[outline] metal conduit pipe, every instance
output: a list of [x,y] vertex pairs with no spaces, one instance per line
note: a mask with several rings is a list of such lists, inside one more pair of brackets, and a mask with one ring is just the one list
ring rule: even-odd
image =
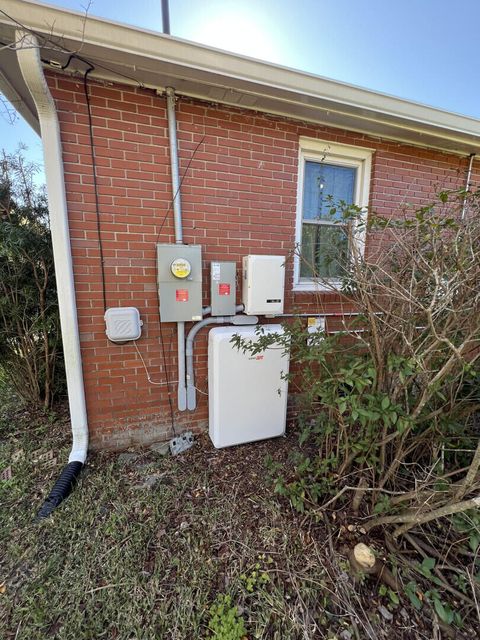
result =
[[[186,375],[187,385],[187,408],[191,411],[195,410],[197,405],[196,400],[196,393],[194,371],[194,340],[199,331],[206,326],[213,324],[253,325],[258,323],[258,317],[254,316],[238,315],[233,316],[221,316],[205,318],[193,326],[187,336],[186,345],[186,363],[187,371]],[[237,305],[236,311],[243,311],[243,305]]]
[[[171,176],[173,203],[175,242],[178,244],[183,244],[183,235],[179,169],[176,114],[175,109],[175,90],[171,87],[166,87],[167,105],[167,113],[169,137]],[[185,411],[187,405],[186,400],[185,367],[185,322],[177,322],[177,346],[178,368],[177,405],[180,411]]]
[[72,445],[68,463],[39,513],[40,518],[47,517],[70,492],[86,460],[88,445],[88,427],[84,388],[72,260],[64,178],[60,132],[56,108],[44,76],[39,52],[40,48],[37,38],[31,34],[20,29],[16,31],[17,57],[22,76],[33,98],[38,114],[43,145],[44,163],[50,218],[50,228],[52,241],[66,376],[72,435]]

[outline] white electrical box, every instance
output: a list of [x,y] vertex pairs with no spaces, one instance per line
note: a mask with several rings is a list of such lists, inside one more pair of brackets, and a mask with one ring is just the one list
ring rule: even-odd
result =
[[245,315],[274,315],[283,313],[284,303],[285,263],[286,258],[282,256],[260,255],[249,255],[243,257],[243,276],[242,299]]
[[116,308],[108,308],[105,313],[104,317],[106,324],[106,333],[109,340],[120,343],[138,339],[141,335],[141,327],[143,323],[140,319],[140,315],[138,309],[133,307],[120,307]]
[[[238,326],[214,328],[209,333],[208,368],[209,384],[209,434],[214,446],[218,448],[280,436],[285,433],[287,404],[288,382],[285,377],[289,369],[289,356],[279,344],[255,355],[238,349],[231,343],[232,337],[236,334],[247,340],[257,341],[259,337],[255,327]],[[264,325],[261,330],[266,333],[282,333],[282,327],[278,325]]]

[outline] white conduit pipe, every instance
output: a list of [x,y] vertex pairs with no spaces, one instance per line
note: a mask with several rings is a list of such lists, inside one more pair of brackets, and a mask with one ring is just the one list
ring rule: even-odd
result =
[[[175,237],[176,244],[183,244],[183,235],[181,203],[178,153],[177,130],[175,107],[175,93],[173,88],[167,86],[166,90],[167,100],[167,113],[169,136],[171,174],[173,205]],[[185,322],[177,322],[178,385],[177,390],[177,403],[179,411],[185,411],[187,407],[185,375]]]
[[88,428],[81,357],[71,250],[66,200],[60,131],[55,105],[44,76],[39,51],[39,44],[36,37],[19,29],[15,37],[18,44],[17,57],[23,78],[33,98],[38,114],[43,145],[44,163],[50,219],[50,226],[53,249],[61,328],[73,442],[68,462],[85,462],[88,448]]
[[[196,410],[196,392],[194,372],[194,342],[197,334],[203,327],[213,324],[253,325],[258,323],[258,317],[254,316],[238,315],[233,316],[224,316],[208,317],[197,323],[193,326],[188,334],[186,341],[186,363],[187,401],[187,409],[191,411]],[[242,303],[235,308],[236,312],[243,310],[244,306]]]

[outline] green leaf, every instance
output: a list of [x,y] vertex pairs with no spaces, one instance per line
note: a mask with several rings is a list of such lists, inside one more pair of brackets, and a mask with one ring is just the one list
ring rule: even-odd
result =
[[412,581],[405,586],[405,592],[409,599],[411,603],[417,610],[421,610],[423,605],[421,601],[417,595],[417,586],[416,582]]
[[433,570],[436,564],[436,560],[433,558],[428,556],[423,559],[422,564],[421,566],[422,570],[430,572]]
[[386,410],[390,405],[390,398],[387,396],[385,396],[382,400],[381,404],[381,408],[384,410]]
[[449,606],[444,606],[438,597],[433,597],[433,602],[434,608],[436,612],[439,617],[444,623],[449,624],[453,621],[453,613]]
[[474,552],[475,553],[480,544],[480,533],[477,532],[473,533],[469,536],[469,545],[473,553]]

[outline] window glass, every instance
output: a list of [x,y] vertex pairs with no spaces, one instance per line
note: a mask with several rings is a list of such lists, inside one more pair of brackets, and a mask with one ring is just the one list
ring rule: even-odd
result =
[[346,167],[310,161],[306,161],[305,166],[303,204],[303,220],[331,220],[339,219],[340,211],[332,217],[329,212],[334,203],[341,201],[351,204],[354,200],[354,196],[356,169],[351,167]]
[[330,210],[342,201],[348,204],[354,203],[356,168],[310,161],[306,161],[304,173],[300,278],[340,278],[344,273],[349,253],[349,226],[342,223],[340,208],[332,215]]
[[300,277],[309,279],[317,277],[332,278],[339,278],[344,274],[348,259],[348,230],[346,226],[338,225],[304,224],[302,230],[302,241],[300,265]]

